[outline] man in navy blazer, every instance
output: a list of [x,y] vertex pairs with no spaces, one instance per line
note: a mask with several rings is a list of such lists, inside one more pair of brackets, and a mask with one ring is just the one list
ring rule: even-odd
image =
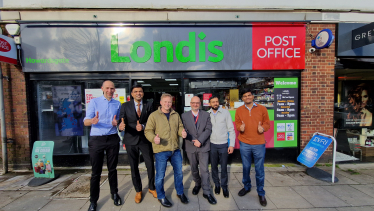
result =
[[139,164],[139,151],[141,151],[147,168],[149,191],[156,199],[157,197],[157,193],[155,189],[155,173],[152,144],[145,138],[144,131],[148,117],[153,111],[153,106],[151,102],[143,101],[144,92],[142,87],[139,83],[131,88],[131,95],[134,99],[121,105],[119,124],[119,131],[125,130],[123,141],[126,147],[128,157],[131,169],[132,181],[136,191],[135,202],[140,203],[142,199],[142,184],[138,166]]
[[[208,165],[209,161],[210,141],[210,137],[212,129],[212,126],[209,113],[205,111],[199,109],[201,102],[199,97],[195,96],[191,99],[190,105],[192,110],[182,114],[182,119],[187,135],[183,146],[189,160],[191,167],[191,171],[193,178],[195,182],[195,186],[192,192],[196,196],[202,186],[203,192],[203,197],[207,199],[210,204],[217,204],[216,199],[211,195],[210,191],[209,172]],[[200,167],[200,173],[198,172]]]

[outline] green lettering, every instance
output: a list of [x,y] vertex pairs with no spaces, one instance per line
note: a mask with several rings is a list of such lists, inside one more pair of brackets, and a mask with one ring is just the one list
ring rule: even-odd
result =
[[46,59],[41,59],[41,63],[46,63],[45,60]]
[[216,57],[210,56],[209,55],[208,61],[213,62],[218,62],[222,61],[222,60],[224,57],[224,55],[222,51],[218,49],[214,48],[217,47],[215,46],[222,47],[223,42],[221,41],[213,41],[208,44],[208,49],[210,53],[217,55]]
[[[136,41],[132,46],[130,50],[130,55],[133,60],[138,63],[144,63],[146,62],[151,58],[152,52],[151,46],[146,42],[144,41]],[[143,47],[144,49],[144,55],[143,57],[139,57],[137,51],[139,47]]]
[[161,48],[164,47],[166,48],[166,56],[167,62],[173,62],[174,57],[173,52],[173,45],[170,41],[166,41],[158,42],[160,41],[156,41],[153,43],[154,51],[154,62],[161,62]]
[[26,58],[26,63],[31,63],[31,59],[30,58]]
[[31,59],[31,62],[34,63],[35,63],[35,59]]
[[205,50],[206,46],[205,42],[200,42],[199,45],[199,62],[205,62],[206,60]]
[[[176,57],[179,61],[184,63],[189,62],[195,62],[196,60],[196,55],[195,36],[195,32],[189,32],[189,41],[182,41],[177,44],[175,52],[176,53]],[[188,57],[183,56],[183,49],[184,47],[188,47],[189,51],[188,50],[189,54]]]
[[67,59],[66,58],[65,63],[69,63],[69,59]]
[[[120,63],[124,62],[128,63],[131,62],[130,58],[128,57],[121,57],[119,56],[118,43],[118,35],[116,34],[117,35],[112,35],[111,40],[111,62]],[[69,63],[69,61],[70,60],[66,59],[66,63]]]
[[40,59],[39,61],[37,58],[36,63],[40,63]]

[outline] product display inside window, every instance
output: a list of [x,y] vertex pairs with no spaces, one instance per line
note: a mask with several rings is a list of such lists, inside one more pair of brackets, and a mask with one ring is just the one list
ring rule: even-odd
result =
[[[210,109],[209,104],[209,98],[216,95],[219,99],[220,108],[229,110],[234,126],[236,109],[245,104],[241,98],[240,89],[249,88],[253,91],[255,103],[265,106],[267,108],[270,121],[270,129],[265,133],[266,147],[269,148],[292,147],[297,147],[298,143],[298,78],[274,78],[268,77],[260,78],[240,77],[242,78],[208,79],[185,79],[184,84],[185,99],[184,112],[191,110],[190,101],[193,96],[199,96],[202,103],[201,108],[206,111]],[[236,137],[236,143],[235,148],[239,149],[239,141]],[[238,130],[235,135],[238,136]]]
[[[84,127],[83,120],[86,114],[86,109],[91,99],[101,96],[103,93],[101,89],[101,81],[34,81],[37,95],[36,108],[35,112],[37,113],[38,121],[38,136],[37,140],[43,140],[54,141],[55,144],[54,149],[54,154],[66,154],[79,153],[88,154],[88,144],[90,129],[90,127]],[[128,89],[128,81],[113,81],[116,87],[116,91],[113,98],[123,103],[126,102]]]

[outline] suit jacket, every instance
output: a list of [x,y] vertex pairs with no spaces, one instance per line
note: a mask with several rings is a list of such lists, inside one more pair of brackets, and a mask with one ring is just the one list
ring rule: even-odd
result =
[[137,115],[135,108],[134,100],[130,100],[129,102],[123,103],[120,110],[120,114],[118,126],[121,122],[123,117],[125,124],[125,132],[123,141],[125,145],[150,144],[150,143],[146,138],[144,134],[144,129],[140,132],[136,130],[137,121],[145,127],[149,116],[153,111],[153,107],[151,102],[146,102],[148,101],[143,100],[143,106],[140,118]]
[[[197,126],[196,128],[194,118],[191,110],[187,112],[182,114],[182,119],[187,135],[183,145],[184,150],[191,153],[198,152],[206,152],[210,151],[210,137],[212,129],[212,126],[209,113],[205,111],[201,110],[199,110],[199,117],[197,122]],[[196,139],[202,144],[199,148],[195,146],[194,145],[192,141],[193,140],[194,140]]]

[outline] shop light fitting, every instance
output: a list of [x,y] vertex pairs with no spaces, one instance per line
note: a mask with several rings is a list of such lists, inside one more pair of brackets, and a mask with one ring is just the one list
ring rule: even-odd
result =
[[144,81],[140,80],[138,81],[136,82],[138,83],[144,83]]
[[145,86],[153,86],[150,84],[142,84],[143,88]]
[[165,79],[165,81],[177,81],[177,79]]
[[171,86],[178,86],[178,84],[168,84]]

